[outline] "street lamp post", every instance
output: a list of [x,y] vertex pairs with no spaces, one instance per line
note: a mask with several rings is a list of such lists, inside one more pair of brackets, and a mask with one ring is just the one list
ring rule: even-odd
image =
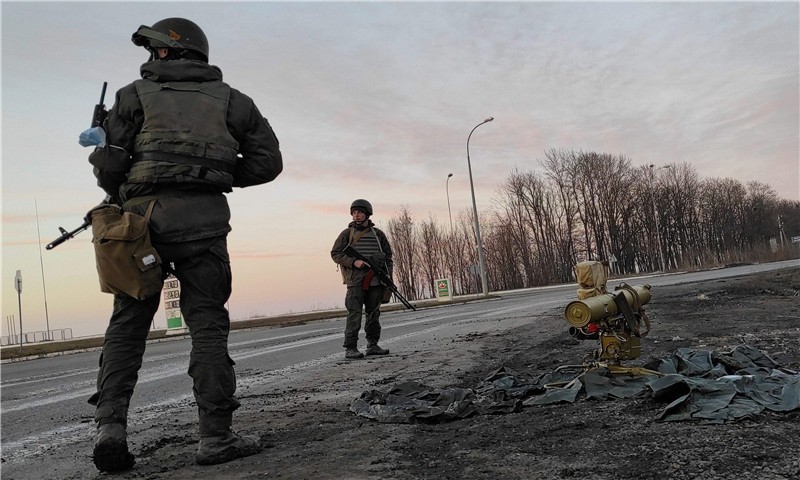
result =
[[452,217],[450,205],[449,190],[449,180],[453,175],[453,173],[449,173],[447,177],[446,184],[447,200],[448,206],[449,220],[450,218],[451,235],[453,231],[453,229]]
[[484,253],[483,253],[476,202],[474,188],[469,151],[469,141],[473,132],[480,126],[486,123],[493,121],[494,117],[489,117],[474,127],[471,131],[468,137],[466,146],[469,176],[473,209],[474,222],[477,244],[480,271],[482,287],[482,292],[484,296],[488,296],[488,284],[485,266]]

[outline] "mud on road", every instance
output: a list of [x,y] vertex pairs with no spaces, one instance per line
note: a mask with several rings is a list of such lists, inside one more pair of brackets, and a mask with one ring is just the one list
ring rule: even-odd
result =
[[[156,425],[135,433],[130,445],[138,460],[134,470],[113,477],[124,479],[262,479],[266,478],[307,479],[681,479],[800,479],[800,410],[779,414],[768,412],[734,423],[707,425],[696,422],[656,422],[655,417],[665,405],[647,397],[618,400],[589,400],[579,397],[575,403],[525,407],[511,414],[474,416],[462,420],[433,424],[382,424],[350,413],[350,405],[366,389],[386,389],[394,383],[413,380],[435,387],[474,387],[502,365],[530,378],[551,371],[561,365],[578,363],[597,346],[595,341],[578,341],[571,338],[560,308],[531,318],[527,325],[503,333],[425,339],[417,351],[395,352],[385,358],[327,362],[313,380],[297,384],[287,378],[268,391],[239,390],[243,406],[237,413],[235,424],[242,433],[259,435],[266,449],[257,455],[214,467],[199,467],[193,463],[196,421],[188,415],[176,417],[170,425]],[[722,350],[744,343],[753,345],[787,368],[800,372],[800,268],[728,279],[655,288],[648,309],[653,328],[643,343],[641,357],[625,364],[641,367],[682,347]],[[68,478],[106,478],[93,471],[88,443],[84,458],[67,459],[86,463],[86,473]],[[242,379],[259,372],[238,372]]]

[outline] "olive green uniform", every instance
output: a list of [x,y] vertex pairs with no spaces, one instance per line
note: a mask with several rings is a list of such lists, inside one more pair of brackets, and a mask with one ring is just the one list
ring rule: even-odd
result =
[[356,349],[359,333],[361,328],[362,310],[365,315],[364,328],[367,344],[377,344],[381,337],[380,310],[385,287],[374,276],[364,284],[369,272],[368,268],[355,268],[353,263],[356,259],[345,254],[343,250],[350,244],[361,254],[368,258],[373,253],[382,251],[385,256],[385,269],[391,276],[393,263],[391,247],[385,233],[375,227],[369,219],[364,226],[359,226],[352,222],[338,235],[331,252],[331,258],[340,266],[344,284],[348,285],[344,304],[348,311],[343,346],[347,349]]

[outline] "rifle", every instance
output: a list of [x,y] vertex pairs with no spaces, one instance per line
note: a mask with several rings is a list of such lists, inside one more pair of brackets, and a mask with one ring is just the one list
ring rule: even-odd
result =
[[[59,226],[59,230],[62,235],[47,245],[45,249],[50,250],[54,248],[69,239],[73,238],[78,234],[87,229],[91,226],[91,217],[87,214],[82,225],[71,231],[68,231]],[[91,128],[95,127],[102,126],[108,113],[105,107],[104,102],[107,86],[107,82],[103,82],[99,103],[95,105],[92,116],[91,123]],[[110,196],[107,195],[101,203],[110,203]]]
[[383,284],[397,297],[404,306],[416,312],[416,308],[405,299],[399,291],[397,287],[393,282],[389,274],[383,269],[375,264],[380,262],[374,262],[366,258],[350,245],[348,245],[342,252],[346,254],[368,264],[380,281]]
[[67,240],[72,238],[81,232],[87,229],[91,226],[91,221],[87,215],[84,220],[83,224],[77,228],[69,232],[62,227],[59,226],[59,229],[62,234],[61,236],[54,240],[46,246],[46,250],[50,250],[54,248]]
[[100,98],[99,103],[95,105],[92,117],[91,123],[91,127],[95,127],[102,126],[108,113],[106,109],[105,110],[104,99],[105,95],[107,86],[107,82],[103,82],[103,84]]
[[[78,234],[87,229],[91,226],[91,220],[90,213],[87,213],[82,224],[74,230],[70,231],[65,230],[64,228],[59,226],[59,230],[62,235],[54,240],[46,246],[46,250],[50,250],[70,239],[75,237]],[[111,197],[107,194],[103,201],[97,206],[111,203]]]

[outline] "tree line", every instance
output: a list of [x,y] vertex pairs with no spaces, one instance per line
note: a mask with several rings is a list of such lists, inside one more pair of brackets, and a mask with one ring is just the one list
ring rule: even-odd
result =
[[[540,162],[540,170],[513,170],[500,186],[489,210],[478,212],[489,290],[495,291],[574,282],[573,265],[584,260],[608,261],[612,274],[625,275],[659,271],[698,269],[747,262],[780,260],[800,257],[800,244],[791,244],[790,237],[800,235],[800,202],[781,199],[769,185],[755,181],[743,183],[732,178],[701,178],[694,167],[687,163],[636,166],[624,155],[551,149]],[[434,280],[448,277],[455,295],[481,292],[477,245],[472,211],[461,211],[454,222],[441,226],[434,216],[417,220],[405,205],[388,221],[386,231],[393,246],[394,280],[407,299],[419,299],[435,297]]]

